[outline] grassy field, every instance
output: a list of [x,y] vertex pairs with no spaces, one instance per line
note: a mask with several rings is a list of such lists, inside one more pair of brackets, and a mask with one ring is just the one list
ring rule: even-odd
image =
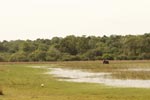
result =
[[[149,92],[150,94],[150,89],[138,88],[121,88],[106,86],[102,84],[79,83],[78,83],[58,81],[50,75],[44,74],[43,73],[49,71],[46,69],[33,68],[29,66],[38,66],[59,67],[64,67],[78,69],[83,69],[95,72],[114,72],[114,77],[117,78],[127,78],[150,79],[149,74],[150,73],[146,73],[142,72],[140,75],[136,76],[137,73],[131,72],[125,72],[121,74],[119,73],[121,68],[122,69],[134,68],[137,67],[142,68],[146,68],[150,67],[150,61],[113,61],[108,65],[104,65],[99,61],[87,61],[83,62],[82,61],[78,62],[64,62],[42,63],[0,63],[0,90],[5,95],[0,95],[0,100],[149,100],[150,97]],[[43,87],[39,86],[43,83],[46,85]]]

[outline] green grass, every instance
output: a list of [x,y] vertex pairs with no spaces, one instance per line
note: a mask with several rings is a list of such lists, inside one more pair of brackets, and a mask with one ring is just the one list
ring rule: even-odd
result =
[[[38,63],[33,64],[29,63],[7,63],[1,63],[0,66],[0,90],[2,90],[4,94],[5,95],[0,95],[0,100],[149,100],[150,97],[149,92],[150,94],[150,89],[136,88],[123,88],[109,87],[102,84],[79,83],[67,82],[62,82],[58,81],[50,75],[42,74],[43,73],[49,71],[46,69],[38,69],[27,67],[28,66],[36,66],[43,65],[41,66],[60,67],[64,67],[73,68],[80,69],[78,68],[86,69],[94,71],[115,71],[115,69],[120,69],[120,67],[123,68],[135,66],[144,67],[149,67],[150,63],[148,61],[140,62],[142,61],[132,62],[112,62],[108,65],[104,65],[102,64],[98,61],[91,61],[87,62],[63,62],[45,63],[47,64],[41,63],[42,64]],[[46,85],[43,88],[39,85],[43,83]]]

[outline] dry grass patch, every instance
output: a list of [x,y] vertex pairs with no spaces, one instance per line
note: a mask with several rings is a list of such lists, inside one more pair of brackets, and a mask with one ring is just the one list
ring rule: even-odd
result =
[[6,68],[0,66],[0,72],[3,71],[7,70],[6,69]]
[[119,71],[121,72],[117,71],[119,72],[114,72],[112,75],[113,78],[122,79],[139,79],[146,80],[150,80],[150,72],[148,71]]

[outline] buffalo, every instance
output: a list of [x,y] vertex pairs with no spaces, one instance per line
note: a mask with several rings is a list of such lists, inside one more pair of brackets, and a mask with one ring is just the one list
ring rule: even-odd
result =
[[109,64],[109,61],[107,60],[103,60],[103,64]]

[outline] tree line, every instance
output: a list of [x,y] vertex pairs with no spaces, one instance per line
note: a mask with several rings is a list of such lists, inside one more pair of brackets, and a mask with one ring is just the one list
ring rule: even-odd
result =
[[72,35],[64,37],[65,38],[59,37],[54,37],[51,39],[47,39],[27,40],[19,40],[7,41],[5,40],[0,42],[0,61],[22,62],[35,61],[70,61],[91,60],[100,60],[104,59],[113,60],[146,60],[150,59],[150,33],[146,33],[142,35],[128,35],[124,36],[118,35],[105,36],[105,35],[101,37],[91,36],[76,36]]

